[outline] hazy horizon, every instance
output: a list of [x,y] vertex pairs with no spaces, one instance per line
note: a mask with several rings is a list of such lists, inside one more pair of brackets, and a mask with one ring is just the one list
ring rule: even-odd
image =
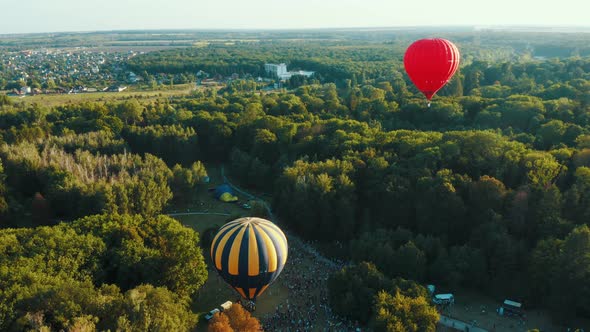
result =
[[584,25],[518,25],[514,24],[498,25],[452,25],[415,25],[393,26],[360,26],[322,27],[300,28],[196,28],[156,28],[136,29],[132,28],[124,29],[69,30],[33,31],[35,32],[16,32],[0,33],[0,36],[50,34],[66,34],[105,33],[144,32],[161,32],[172,33],[176,32],[180,33],[185,32],[189,33],[194,32],[269,32],[312,31],[328,31],[332,30],[337,31],[374,31],[405,30],[422,29],[426,30],[440,28],[452,30],[456,29],[491,30],[510,30],[543,31],[548,30],[554,32],[590,32],[590,24]]
[[293,5],[273,0],[255,0],[246,2],[235,0],[224,0],[201,3],[186,0],[150,1],[131,0],[126,2],[111,0],[104,0],[98,5],[86,2],[72,3],[66,0],[55,0],[51,2],[33,0],[15,6],[0,23],[0,34],[79,32],[132,30],[281,30],[387,28],[451,26],[526,26],[580,28],[590,26],[586,14],[590,5],[581,0],[564,0],[555,5],[542,4],[528,0],[517,2],[506,0],[495,1],[488,7],[483,4],[465,0],[450,0],[444,3],[433,1],[395,3],[387,0],[367,0],[360,2],[356,0],[326,1],[316,3],[312,0],[300,0]]

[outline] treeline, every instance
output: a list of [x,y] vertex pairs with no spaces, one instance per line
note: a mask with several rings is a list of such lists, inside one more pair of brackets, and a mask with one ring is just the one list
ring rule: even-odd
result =
[[153,126],[147,126],[143,127],[133,126],[126,128],[122,135],[133,151],[140,153],[152,153],[171,164],[186,164],[194,160],[199,154],[197,139],[197,135],[193,128],[186,128],[179,125],[157,125]]
[[329,301],[335,313],[340,315],[347,316],[364,325],[369,325],[376,331],[408,331],[415,332],[422,331],[435,332],[440,315],[430,302],[430,297],[427,290],[415,282],[398,278],[393,279],[389,278],[382,273],[371,263],[363,262],[356,265],[347,267],[331,276],[328,281]]
[[312,41],[302,43],[287,41],[261,41],[257,42],[247,41],[238,42],[234,45],[210,44],[204,47],[200,47],[152,52],[132,58],[128,61],[127,66],[135,72],[152,74],[173,74],[196,75],[200,70],[212,76],[220,75],[226,77],[237,74],[241,77],[249,77],[268,76],[264,68],[264,63],[286,63],[289,70],[301,69],[315,71],[317,79],[323,82],[338,82],[357,76],[362,84],[367,79],[390,75],[395,71],[403,68],[401,60],[406,47],[411,41],[406,39],[402,42],[393,44],[383,43],[372,43],[365,41],[346,41],[342,42],[326,41],[322,42]]
[[0,329],[6,331],[43,330],[91,331],[98,330],[126,331],[159,330],[189,331],[196,325],[197,316],[190,311],[190,298],[204,283],[207,278],[207,272],[202,254],[198,244],[199,238],[197,233],[183,226],[176,220],[164,216],[154,217],[114,215],[98,215],[51,227],[5,229],[0,232],[0,314]]
[[0,108],[0,161],[0,293],[0,331],[44,330],[91,331],[98,330],[142,331],[147,330],[190,331],[196,326],[198,318],[191,310],[192,299],[207,279],[207,272],[199,243],[199,235],[176,220],[159,215],[168,205],[180,206],[191,203],[196,189],[208,174],[200,160],[194,128],[174,124],[179,119],[192,117],[191,112],[177,112],[165,101],[142,103],[133,99],[116,104],[86,103],[47,108],[36,105],[15,104],[5,97]]
[[[40,150],[30,143],[22,143],[14,146],[5,145],[0,148],[9,187],[15,190],[11,192],[17,201],[24,201],[38,192],[46,196],[49,211],[43,212],[58,218],[70,219],[93,214],[103,213],[140,214],[152,216],[158,213],[173,196],[168,184],[168,180],[172,177],[172,173],[162,160],[147,154],[144,158],[133,154],[107,155],[94,155],[87,151],[78,150],[72,155],[58,148],[48,147]],[[47,224],[47,220],[39,224]]]
[[[226,77],[236,73],[242,77],[247,76],[256,77],[265,75],[264,63],[287,63],[290,69],[304,69],[316,71],[319,81],[340,83],[355,76],[362,85],[368,80],[386,76],[401,69],[404,50],[412,41],[432,35],[425,31],[383,31],[365,32],[360,31],[316,33],[300,33],[300,35],[309,35],[307,40],[303,41],[285,39],[271,40],[264,38],[237,40],[229,45],[222,42],[208,42],[198,47],[151,52],[130,59],[127,65],[132,71],[150,74],[172,74],[195,75],[201,70],[213,76],[218,75]],[[572,34],[498,31],[458,31],[436,31],[436,35],[454,41],[461,50],[463,62],[467,64],[480,61],[488,61],[492,62],[522,60],[529,63],[532,58],[564,58],[590,55],[590,49],[586,33]]]
[[[71,220],[82,216],[99,213],[137,213],[151,216],[158,213],[171,202],[184,204],[191,201],[193,190],[207,174],[199,159],[199,151],[194,128],[172,124],[183,117],[182,112],[175,112],[169,104],[158,102],[144,105],[133,99],[117,104],[85,103],[46,109],[38,105],[27,106],[6,104],[0,113],[0,120],[4,142],[0,148],[4,174],[7,179],[5,201],[10,202],[3,210],[4,225],[25,225],[34,219],[34,224],[41,225],[57,219]],[[31,208],[36,204],[43,208]]]

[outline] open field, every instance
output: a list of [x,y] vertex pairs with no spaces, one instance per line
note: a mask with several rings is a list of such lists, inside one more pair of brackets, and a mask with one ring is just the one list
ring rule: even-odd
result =
[[[210,267],[208,270],[209,276],[207,282],[199,291],[194,299],[192,308],[194,312],[200,313],[201,318],[209,311],[217,307],[225,301],[229,301],[236,302],[239,298],[238,293],[228,286],[223,279],[219,276],[215,270]],[[286,302],[289,297],[289,289],[277,283],[267,290],[258,300],[256,306],[256,310],[252,315],[259,317],[274,312],[279,304]],[[197,326],[196,331],[207,331],[207,322],[202,318]]]
[[[183,224],[194,229],[199,232],[215,226],[220,226],[224,224],[230,219],[241,216],[248,216],[248,211],[241,208],[238,204],[232,203],[225,203],[215,199],[212,193],[208,192],[206,186],[201,186],[198,191],[196,197],[193,207],[182,211],[176,211],[176,213],[204,212],[229,214],[231,216],[215,215],[187,215],[173,216]],[[234,302],[239,299],[239,294],[229,287],[211,266],[210,260],[208,257],[209,253],[206,251],[203,253],[206,258],[209,276],[207,281],[204,286],[200,289],[193,302],[193,311],[201,314],[201,316],[222,303],[228,300]],[[257,302],[257,309],[254,313],[255,316],[260,317],[273,313],[279,304],[286,302],[289,297],[289,289],[278,283],[269,288],[265,293]],[[207,170],[211,180],[209,187],[213,187],[222,183],[219,168],[207,165]],[[203,318],[197,327],[196,331],[207,331],[207,325]]]
[[[222,303],[228,300],[235,302],[241,297],[222,279],[212,267],[208,250],[203,251],[208,267],[208,279],[205,284],[199,291],[193,300],[192,310],[202,317],[209,311],[217,307]],[[277,283],[267,290],[263,296],[257,301],[257,309],[254,313],[254,316],[259,317],[273,313],[278,305],[287,301],[289,297],[289,289]],[[215,215],[187,215],[173,217],[185,225],[201,232],[211,227],[220,226],[227,222],[231,217]],[[244,211],[234,204],[219,202],[211,195],[211,199],[203,199],[204,204],[214,209],[233,212],[237,215]],[[202,319],[198,323],[196,331],[207,331],[207,323]],[[217,206],[218,202],[224,205]]]
[[37,103],[48,107],[69,104],[74,104],[82,102],[102,102],[122,100],[133,98],[150,99],[165,98],[177,96],[185,96],[196,89],[194,84],[180,84],[170,89],[160,90],[136,91],[132,90],[120,92],[103,92],[89,93],[67,94],[44,94],[21,97],[11,97],[14,103],[18,103],[22,102],[28,104]]
[[[343,326],[341,320],[332,316],[326,308],[327,289],[326,285],[327,277],[332,270],[324,266],[301,248],[302,242],[290,241],[289,257],[284,270],[275,283],[263,294],[257,299],[256,310],[253,315],[265,323],[268,331],[284,330],[285,327],[302,328],[309,322],[312,331],[324,331],[332,326]],[[239,295],[225,283],[212,267],[207,257],[209,277],[207,281],[194,298],[192,309],[202,316],[210,310],[217,307],[222,303],[228,300],[234,302],[239,299]],[[201,320],[198,325],[196,331],[206,331],[207,325],[205,321]],[[345,328],[333,331],[344,331],[349,329]],[[205,257],[210,253],[204,252]]]

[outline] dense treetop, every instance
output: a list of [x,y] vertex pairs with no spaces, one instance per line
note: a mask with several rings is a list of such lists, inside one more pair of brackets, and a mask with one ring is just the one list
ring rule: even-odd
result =
[[44,326],[54,330],[75,330],[82,325],[89,330],[141,330],[145,329],[168,330],[189,330],[196,322],[195,315],[189,311],[189,296],[202,286],[207,277],[204,260],[198,245],[198,235],[193,231],[180,225],[177,221],[167,217],[145,218],[138,216],[97,215],[81,219],[69,224],[61,224],[51,227],[4,229],[0,235],[0,282],[2,290],[0,294],[0,329],[5,330],[39,329]]

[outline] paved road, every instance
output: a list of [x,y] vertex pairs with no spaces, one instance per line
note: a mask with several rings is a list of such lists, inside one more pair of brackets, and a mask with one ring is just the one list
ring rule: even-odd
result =
[[472,326],[471,324],[452,318],[442,315],[440,315],[440,318],[439,323],[445,326],[450,327],[456,329],[460,331],[479,332],[488,332],[487,330],[476,326]]

